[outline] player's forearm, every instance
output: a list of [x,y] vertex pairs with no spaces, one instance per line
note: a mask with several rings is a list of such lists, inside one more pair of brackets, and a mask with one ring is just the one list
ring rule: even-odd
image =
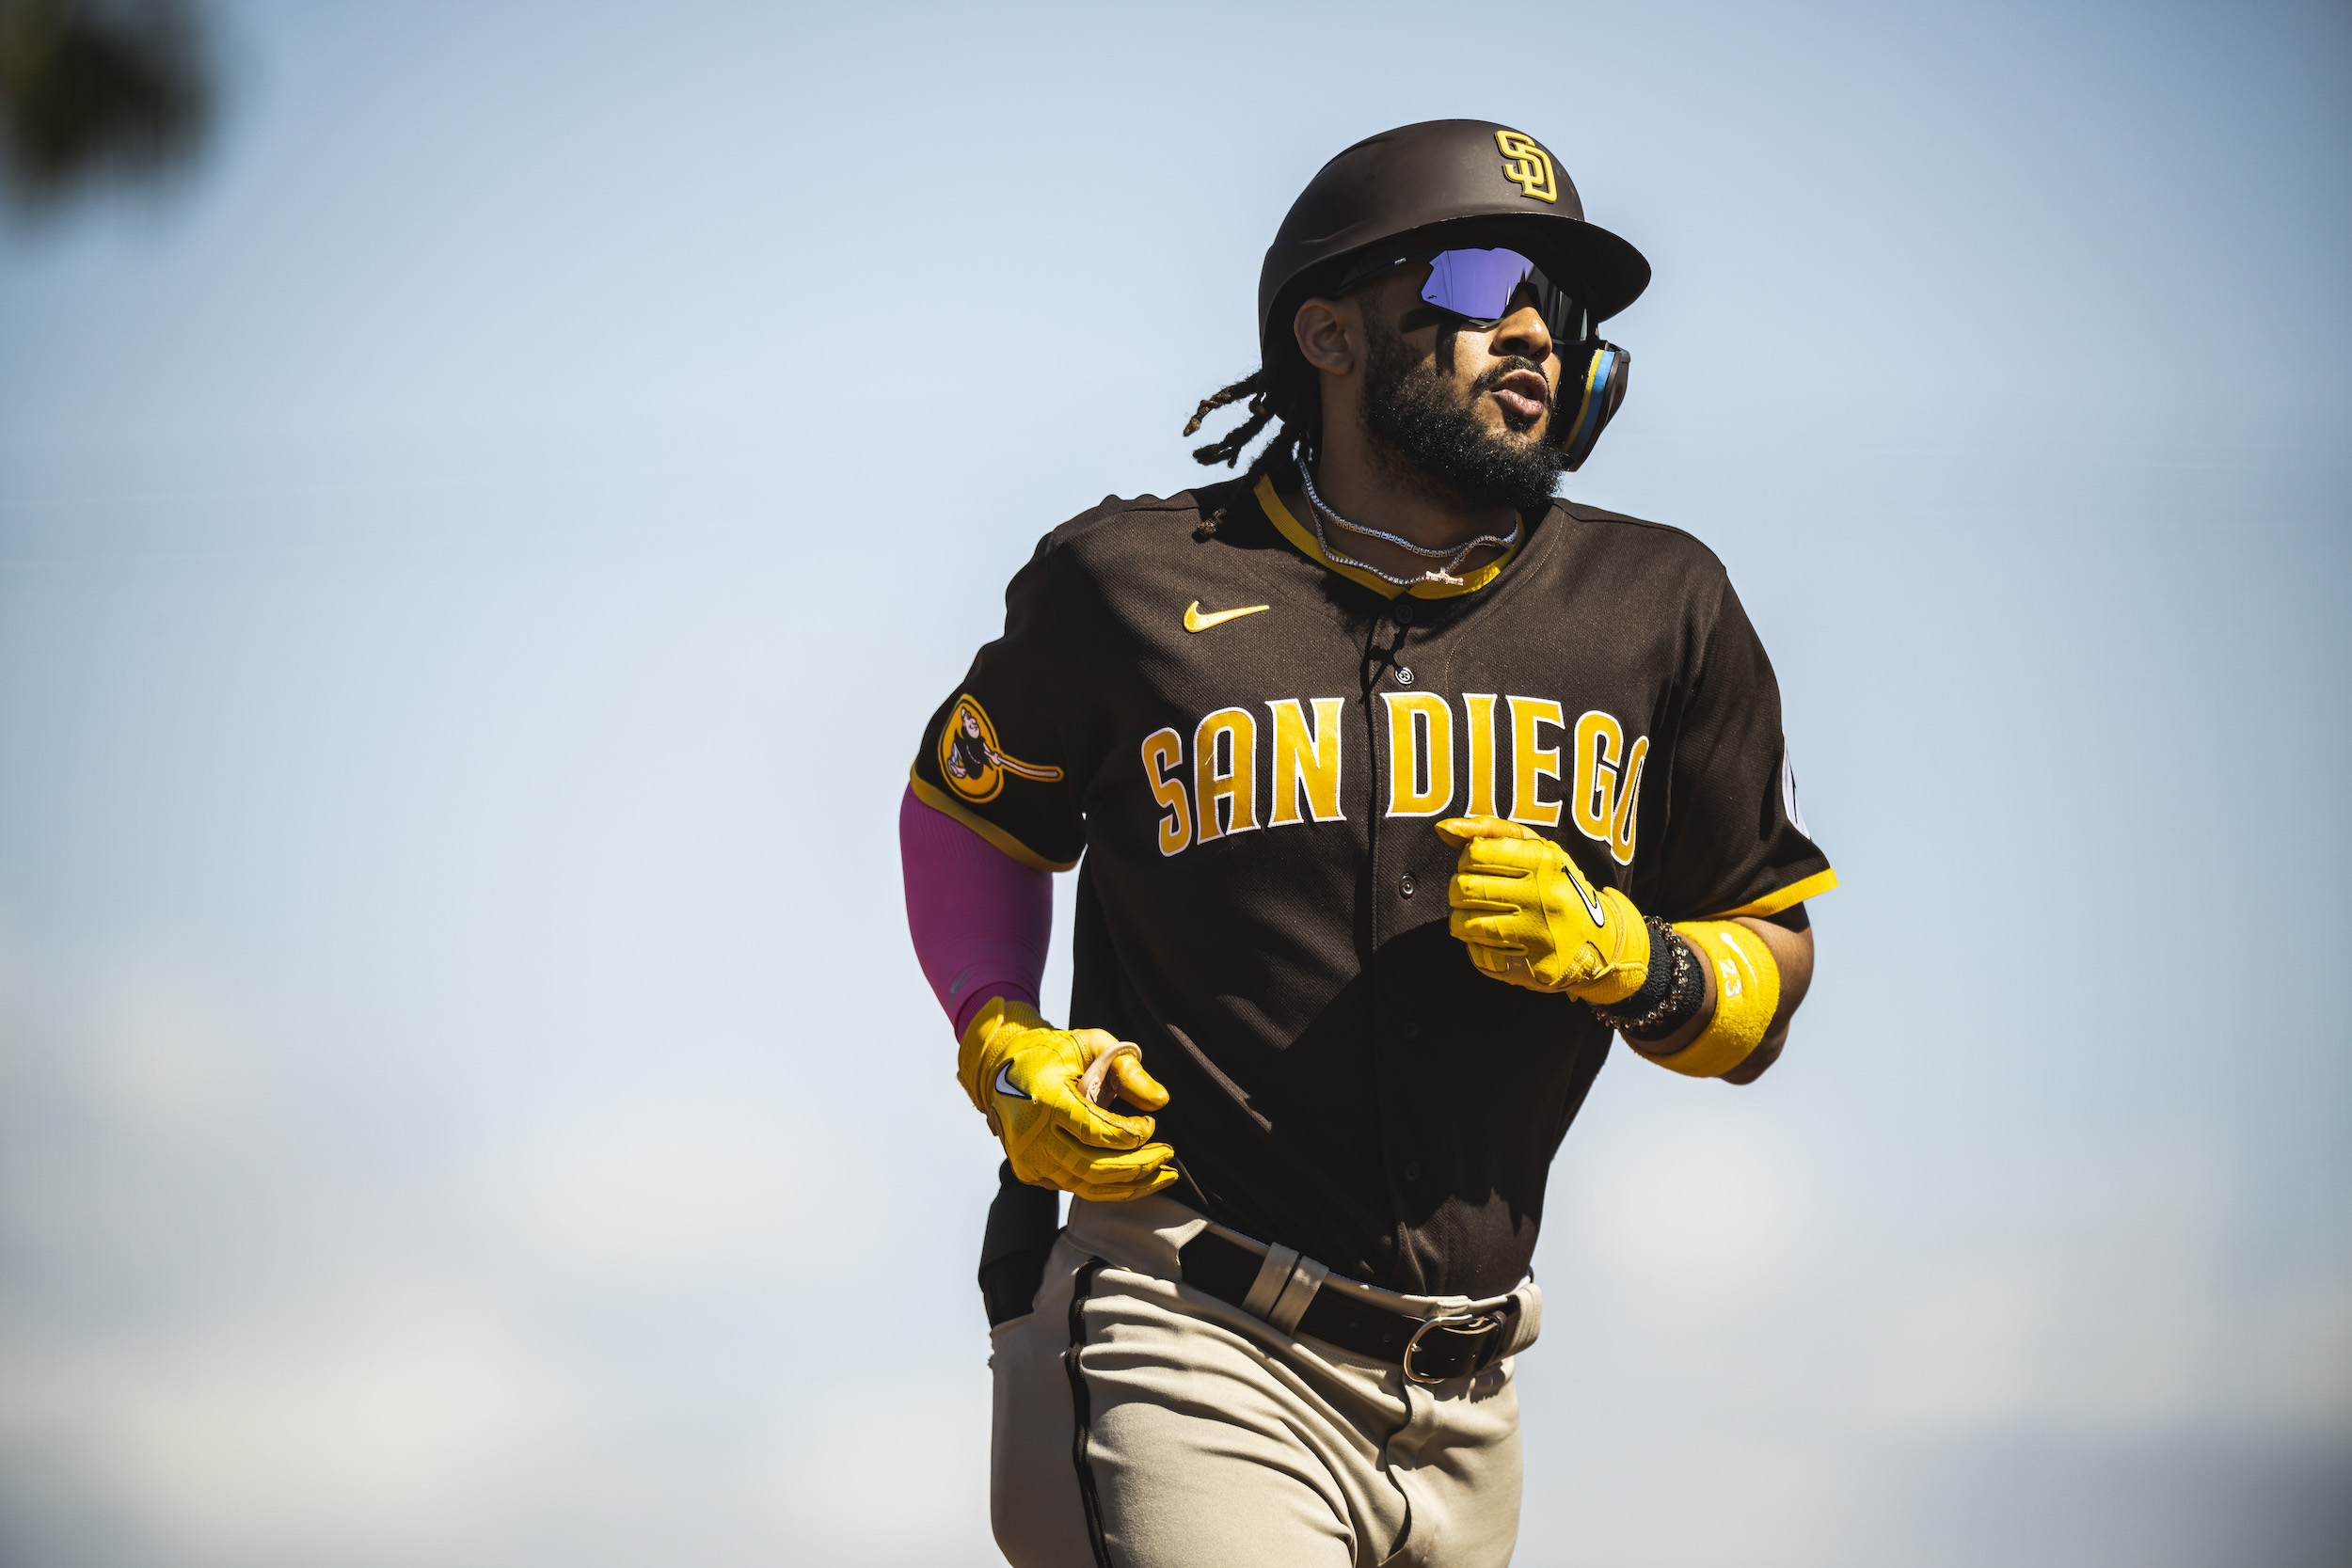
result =
[[961,823],[922,802],[910,790],[901,800],[900,841],[910,931],[920,965],[959,1037],[992,996],[1036,1005],[1051,931],[1050,878],[1013,860]]
[[[1777,1003],[1761,1042],[1746,1059],[1721,1075],[1725,1083],[1751,1083],[1773,1064],[1785,1044],[1792,1016],[1809,990],[1814,965],[1815,943],[1812,930],[1791,931],[1764,920],[1738,916],[1736,923],[1759,938],[1778,971],[1779,988]],[[1712,966],[1703,961],[1698,967],[1704,989],[1699,1006],[1687,1022],[1668,1036],[1653,1039],[1627,1037],[1634,1048],[1652,1057],[1671,1056],[1695,1041],[1714,1021],[1717,1003],[1716,976]]]

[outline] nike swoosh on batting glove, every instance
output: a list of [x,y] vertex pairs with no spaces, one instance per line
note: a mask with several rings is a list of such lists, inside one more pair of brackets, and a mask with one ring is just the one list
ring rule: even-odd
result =
[[1592,886],[1564,849],[1522,824],[1487,816],[1448,818],[1435,827],[1446,843],[1460,847],[1456,872],[1449,882],[1450,933],[1465,943],[1474,966],[1492,977],[1539,992],[1560,992],[1606,1006],[1638,991],[1646,977],[1650,939],[1640,912],[1620,891]]
[[[1094,1201],[1121,1201],[1152,1194],[1178,1180],[1170,1146],[1151,1141],[1156,1124],[1152,1117],[1113,1114],[1089,1098],[1080,1084],[1094,1060],[1122,1044],[1106,1031],[1057,1029],[1025,1003],[992,999],[972,1021],[960,1042],[958,1080],[1000,1139],[1017,1178],[1029,1184],[1055,1187]],[[1144,1070],[1132,1046],[1109,1064],[1120,1094],[1132,1103],[1154,1111],[1167,1103],[1168,1092]]]

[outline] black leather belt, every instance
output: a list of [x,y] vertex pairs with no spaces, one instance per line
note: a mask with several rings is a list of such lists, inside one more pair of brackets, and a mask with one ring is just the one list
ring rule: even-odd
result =
[[[1482,1371],[1500,1359],[1512,1336],[1519,1307],[1515,1297],[1494,1311],[1454,1313],[1424,1318],[1375,1307],[1337,1291],[1317,1291],[1297,1321],[1295,1331],[1401,1368],[1411,1382],[1436,1383]],[[1240,1307],[1259,1277],[1266,1255],[1206,1228],[1179,1251],[1183,1283]]]

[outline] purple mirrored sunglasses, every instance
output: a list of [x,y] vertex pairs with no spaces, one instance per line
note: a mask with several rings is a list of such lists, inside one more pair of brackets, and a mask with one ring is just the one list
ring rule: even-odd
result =
[[1395,267],[1426,262],[1430,272],[1421,291],[1422,299],[1482,327],[1491,327],[1514,311],[1514,302],[1525,289],[1554,341],[1576,343],[1589,339],[1592,327],[1581,301],[1550,280],[1533,259],[1509,248],[1452,248],[1397,258],[1359,273],[1346,287],[1354,287]]

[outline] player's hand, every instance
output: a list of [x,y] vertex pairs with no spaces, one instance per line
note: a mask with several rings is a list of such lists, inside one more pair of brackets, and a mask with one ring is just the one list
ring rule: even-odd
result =
[[1441,838],[1462,849],[1448,889],[1451,934],[1466,943],[1473,965],[1492,977],[1534,990],[1559,992],[1605,1006],[1635,993],[1646,978],[1650,941],[1642,917],[1629,899],[1613,888],[1594,889],[1563,848],[1523,825],[1489,816],[1450,818],[1435,825]]
[[1104,1031],[1056,1029],[1025,1003],[990,1000],[967,1028],[959,1052],[958,1079],[1002,1142],[1016,1177],[1028,1183],[1057,1187],[1090,1200],[1120,1201],[1150,1195],[1178,1180],[1169,1145],[1152,1142],[1153,1118],[1111,1113],[1088,1094],[1085,1080],[1097,1059],[1115,1053],[1104,1067],[1121,1097],[1148,1111],[1166,1105],[1168,1093],[1143,1069],[1139,1050]]

